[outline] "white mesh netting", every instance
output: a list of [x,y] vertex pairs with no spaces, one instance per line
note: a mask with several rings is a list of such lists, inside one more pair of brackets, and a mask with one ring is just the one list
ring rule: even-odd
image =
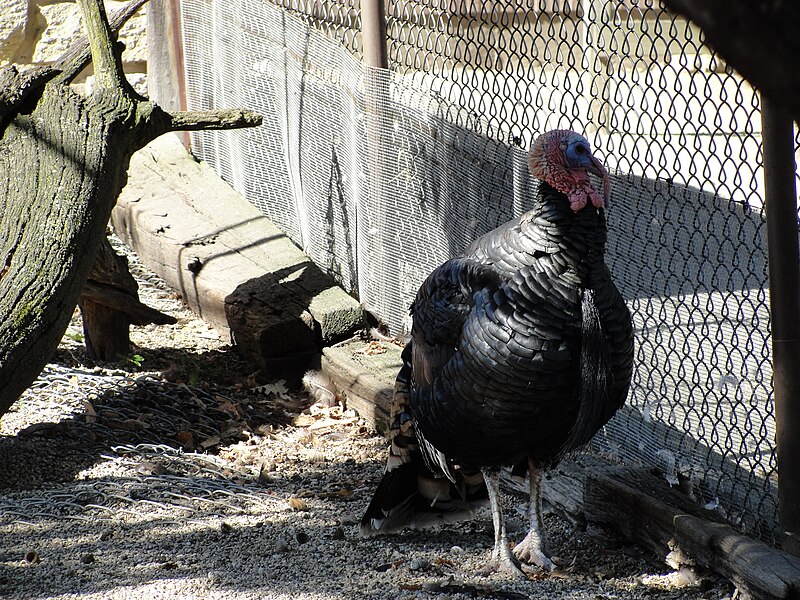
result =
[[264,114],[264,124],[255,130],[192,135],[193,150],[263,212],[397,334],[407,329],[407,308],[426,273],[480,235],[524,211],[535,188],[527,173],[524,150],[536,134],[547,129],[570,128],[585,133],[615,175],[609,226],[608,263],[632,310],[637,334],[636,371],[629,403],[596,440],[595,447],[621,461],[658,466],[671,481],[685,480],[699,503],[718,508],[733,522],[769,541],[776,539],[777,507],[764,219],[761,208],[761,164],[757,96],[701,45],[697,32],[656,6],[620,15],[593,1],[588,11],[555,15],[532,9],[505,22],[465,12],[460,21],[434,19],[429,4],[391,2],[389,23],[391,70],[368,70],[358,61],[358,14],[338,3],[304,2],[305,11],[256,0],[184,0],[181,5],[189,109],[243,106]]

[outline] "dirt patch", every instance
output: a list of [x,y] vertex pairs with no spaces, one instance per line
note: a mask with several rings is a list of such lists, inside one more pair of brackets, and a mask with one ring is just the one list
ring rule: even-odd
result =
[[[474,521],[435,530],[360,540],[356,524],[383,470],[385,443],[354,413],[314,404],[308,394],[281,381],[260,381],[225,341],[181,305],[179,298],[131,254],[130,258],[143,301],[179,319],[176,325],[133,329],[131,355],[117,364],[97,364],[87,359],[82,349],[80,320],[76,314],[54,360],[0,423],[0,596],[11,598],[444,598],[613,598],[716,599],[731,595],[729,584],[713,578],[694,579],[670,571],[654,557],[599,530],[579,530],[551,515],[546,520],[552,553],[562,558],[564,568],[555,575],[534,574],[530,581],[512,581],[502,575],[478,576],[492,548],[492,530],[488,512]],[[507,498],[512,530],[523,528],[524,498]]]

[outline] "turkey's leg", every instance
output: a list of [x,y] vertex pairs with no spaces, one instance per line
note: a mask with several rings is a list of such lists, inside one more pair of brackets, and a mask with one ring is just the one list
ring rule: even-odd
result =
[[492,557],[498,568],[511,574],[524,576],[517,561],[512,554],[510,549],[500,501],[499,479],[499,472],[485,468],[481,470],[486,484],[492,515],[494,530],[494,548]]
[[529,458],[529,468],[530,500],[528,509],[529,531],[525,538],[514,547],[513,553],[519,560],[529,563],[533,563],[547,571],[553,571],[556,567],[544,549],[544,529],[541,500],[541,486],[542,470],[537,463]]

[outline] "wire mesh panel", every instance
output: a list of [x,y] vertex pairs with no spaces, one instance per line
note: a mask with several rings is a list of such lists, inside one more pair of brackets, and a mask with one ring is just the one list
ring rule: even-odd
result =
[[526,150],[539,132],[565,127],[585,134],[613,173],[613,192],[609,212],[608,263],[633,315],[636,332],[636,369],[629,403],[595,440],[595,448],[622,462],[655,466],[708,508],[716,508],[736,524],[770,542],[777,538],[776,478],[758,96],[705,46],[697,29],[654,2],[565,1],[481,2],[461,0],[387,1],[390,70],[363,68],[358,2],[182,0],[190,109],[244,105],[264,114],[264,125],[254,131],[193,135],[193,149],[280,226],[318,263],[398,333],[408,329],[407,309],[421,281],[438,264],[463,250],[474,238],[527,210],[537,189],[526,168]]

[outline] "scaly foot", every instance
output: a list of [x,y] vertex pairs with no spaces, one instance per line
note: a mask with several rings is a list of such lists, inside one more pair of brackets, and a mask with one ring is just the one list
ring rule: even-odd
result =
[[541,541],[530,531],[525,538],[514,547],[513,553],[516,558],[525,563],[536,565],[548,572],[554,571],[557,567],[550,557],[545,553],[541,546]]
[[480,570],[479,575],[487,576],[493,573],[503,573],[512,577],[522,579],[528,579],[519,562],[514,556],[508,546],[503,544],[499,545],[495,545],[492,555],[492,560],[485,568]]

